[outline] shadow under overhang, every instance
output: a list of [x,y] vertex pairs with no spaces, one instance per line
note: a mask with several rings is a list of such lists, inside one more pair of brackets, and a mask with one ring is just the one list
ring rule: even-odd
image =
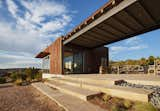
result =
[[99,17],[95,19],[90,23],[85,26],[85,27],[71,35],[69,38],[63,40],[63,45],[72,44],[74,44],[80,46],[91,48],[93,48],[105,45],[129,38],[141,34],[160,28],[160,8],[159,3],[160,5],[160,0],[153,0],[155,1],[149,0],[124,0],[116,6],[106,12]]

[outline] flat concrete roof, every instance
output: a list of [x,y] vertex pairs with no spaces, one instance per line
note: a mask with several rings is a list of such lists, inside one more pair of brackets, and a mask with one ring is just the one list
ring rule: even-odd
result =
[[[72,30],[72,31],[68,33],[64,36],[62,36],[63,45],[71,45],[83,47],[88,48],[95,48],[122,40],[141,34],[154,30],[159,29],[160,27],[160,8],[159,3],[160,5],[160,0],[110,0],[99,9],[90,16],[79,25]],[[36,57],[38,58],[42,58],[49,54],[50,53],[46,53],[49,47],[47,47],[44,51],[40,52]]]
[[160,5],[160,0],[153,0],[155,1],[149,0],[111,0],[107,3],[88,18],[78,26],[65,36],[63,38],[63,43],[64,45],[68,44],[72,44],[89,48],[93,48],[119,41],[125,39],[154,30],[160,28],[160,8],[159,3]]

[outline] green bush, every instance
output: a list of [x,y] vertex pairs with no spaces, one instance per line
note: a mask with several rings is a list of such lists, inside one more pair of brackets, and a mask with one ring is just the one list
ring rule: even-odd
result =
[[40,73],[38,69],[33,68],[29,68],[25,70],[25,74],[27,75],[27,80],[40,80],[42,78],[42,74]]
[[6,79],[4,77],[0,77],[0,84],[6,83]]
[[10,77],[12,80],[12,81],[16,81],[19,77],[20,79],[20,74],[19,74],[15,72],[11,74]]
[[28,68],[26,69],[24,70],[26,71],[16,72],[12,73],[10,76],[10,77],[13,81],[14,82],[18,85],[22,84],[20,83],[23,82],[32,82],[33,80],[36,81],[34,80],[38,81],[42,80],[42,75],[39,71],[38,69],[32,68]]
[[42,74],[40,73],[36,73],[38,74],[35,74],[34,78],[37,80],[42,80]]

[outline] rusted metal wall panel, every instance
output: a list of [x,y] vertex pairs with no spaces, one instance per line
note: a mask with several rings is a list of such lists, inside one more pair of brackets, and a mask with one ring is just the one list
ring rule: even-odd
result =
[[50,60],[50,73],[53,74],[62,74],[62,48],[63,50],[62,43],[62,38],[59,38],[49,46]]

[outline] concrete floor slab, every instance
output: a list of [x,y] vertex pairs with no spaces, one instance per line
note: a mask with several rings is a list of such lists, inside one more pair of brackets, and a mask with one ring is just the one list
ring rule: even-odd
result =
[[[160,77],[159,75],[155,75],[139,74],[71,74],[73,75],[68,75],[62,76],[66,79],[69,78],[67,79],[77,80],[75,79],[80,80],[86,81],[85,80],[89,82],[91,81],[91,82],[93,81],[94,83],[101,84],[109,84],[113,85],[114,83],[114,81],[120,80],[124,80],[128,82],[139,84],[150,85],[156,85],[160,86]],[[98,82],[97,80],[102,80]]]

